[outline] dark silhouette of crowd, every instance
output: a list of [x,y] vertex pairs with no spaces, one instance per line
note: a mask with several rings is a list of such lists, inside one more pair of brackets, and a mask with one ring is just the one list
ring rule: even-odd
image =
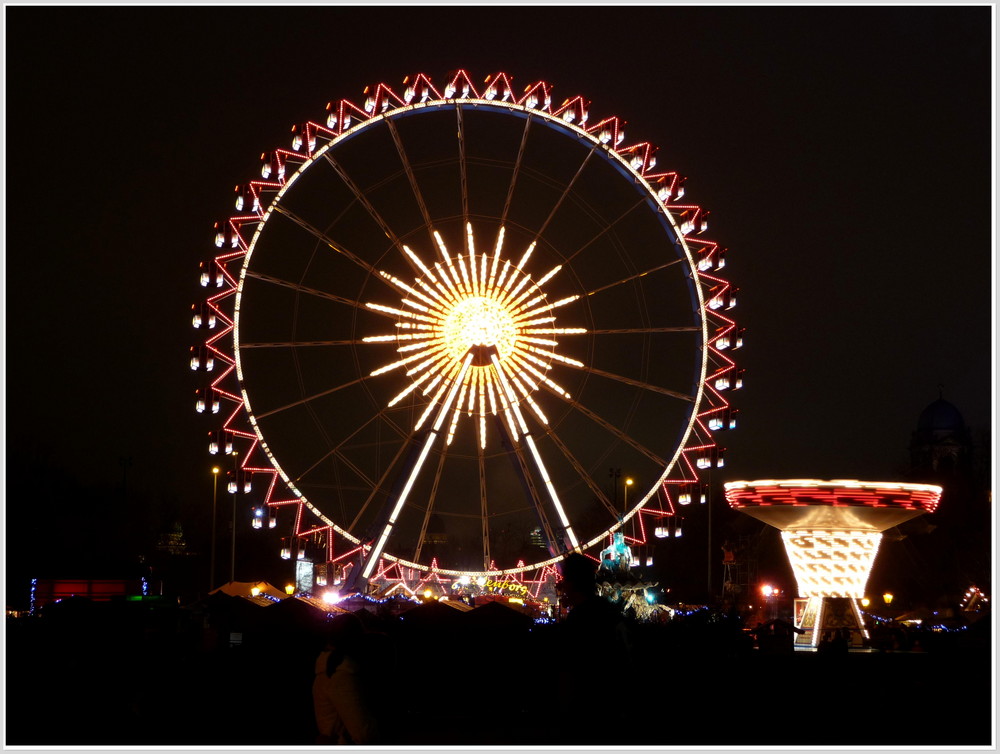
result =
[[[335,617],[286,602],[261,608],[242,598],[222,597],[187,606],[66,600],[26,618],[8,619],[6,637],[6,744],[12,746],[292,747],[317,745],[440,746],[972,746],[990,744],[992,662],[989,618],[956,634],[909,630],[908,647],[919,641],[922,651],[905,651],[896,643],[890,651],[791,652],[789,624],[780,620],[748,627],[735,611],[706,608],[677,613],[666,623],[634,622],[595,592],[591,564],[567,558],[563,565],[561,621],[542,624],[499,602],[462,612],[443,603],[375,602]],[[878,694],[879,715],[843,726],[830,713],[857,699],[861,678],[878,678],[901,693]],[[759,699],[793,698],[794,713],[762,726]],[[912,700],[935,699],[935,714],[913,725]],[[808,699],[794,700],[794,684],[803,677],[823,677],[824,683],[811,685]],[[714,709],[726,723],[705,727],[698,722]],[[769,652],[769,637],[780,638],[782,650]],[[837,673],[829,673],[826,657],[837,657]]]

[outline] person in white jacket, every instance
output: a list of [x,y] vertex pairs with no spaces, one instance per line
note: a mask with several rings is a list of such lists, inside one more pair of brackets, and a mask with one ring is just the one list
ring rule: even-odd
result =
[[318,732],[317,744],[364,745],[379,742],[379,728],[375,711],[372,674],[375,658],[368,656],[370,651],[365,630],[359,618],[350,612],[332,619],[327,645],[316,659],[313,687],[314,710]]

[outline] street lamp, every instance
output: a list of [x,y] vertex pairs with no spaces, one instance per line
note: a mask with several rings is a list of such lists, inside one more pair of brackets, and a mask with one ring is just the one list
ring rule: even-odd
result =
[[[628,476],[624,481],[623,494],[623,517],[628,511],[628,489],[634,484],[634,480]],[[633,567],[638,565],[640,557],[638,552],[635,552],[629,564],[629,567]],[[634,536],[635,532],[633,521],[633,527],[632,531]]]
[[[231,486],[232,494],[232,522],[231,545],[231,561],[230,582],[235,582],[235,561],[236,539],[236,487]],[[234,467],[234,474],[233,481],[235,481],[238,464],[237,460],[238,452],[234,449],[232,452]]]
[[216,466],[212,468],[213,480],[213,500],[212,513],[211,542],[210,583],[209,592],[214,588],[216,564],[216,515],[217,493],[218,474],[220,473],[220,468]]
[[886,605],[891,605],[894,596],[891,592],[887,592],[883,594],[883,599]]
[[777,618],[777,597],[781,590],[771,585],[767,584],[761,587],[761,592],[765,599],[768,609],[769,617],[773,620]]

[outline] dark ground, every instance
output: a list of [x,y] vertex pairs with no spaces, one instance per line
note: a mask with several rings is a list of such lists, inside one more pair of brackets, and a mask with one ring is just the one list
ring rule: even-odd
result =
[[[395,672],[384,680],[382,700],[393,730],[389,746],[552,746],[597,745],[683,747],[742,746],[987,746],[994,744],[993,661],[988,617],[964,632],[922,636],[921,652],[765,653],[740,640],[746,636],[705,620],[633,626],[634,663],[593,677],[589,708],[576,711],[578,720],[557,711],[559,625],[507,626],[460,621],[428,621],[419,626],[386,617],[369,621],[387,633],[396,652]],[[6,630],[6,675],[5,746],[310,746],[315,738],[311,696],[313,661],[322,643],[323,621],[279,620],[273,608],[220,600],[218,604],[190,608],[81,602],[41,617],[8,619]],[[599,720],[599,733],[578,741],[583,720]],[[242,628],[242,645],[228,646],[229,631]]]

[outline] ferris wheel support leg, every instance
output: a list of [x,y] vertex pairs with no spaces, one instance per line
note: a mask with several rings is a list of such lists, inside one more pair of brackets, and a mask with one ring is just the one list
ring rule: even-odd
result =
[[352,575],[349,586],[350,590],[366,590],[369,579],[382,554],[399,514],[412,490],[430,450],[440,433],[442,425],[452,405],[473,360],[473,354],[471,350],[466,356],[462,366],[454,380],[446,400],[442,403],[432,427],[422,433],[423,441],[414,444],[409,458],[396,482],[395,486],[380,515],[380,522],[373,530],[381,530],[367,554],[362,554],[360,566]]
[[520,450],[513,442],[507,429],[499,415],[495,419],[501,439],[501,446],[510,451],[512,466],[523,488],[525,496],[535,510],[545,538],[547,551],[552,558],[559,555],[560,549],[547,516],[544,511],[539,494],[528,473],[527,463]]
[[377,519],[368,530],[369,534],[362,540],[369,546],[361,548],[358,558],[345,585],[344,593],[367,591],[368,581],[394,525],[396,517],[411,489],[418,473],[437,434],[432,430],[426,430],[413,440],[410,451],[391,492]]

